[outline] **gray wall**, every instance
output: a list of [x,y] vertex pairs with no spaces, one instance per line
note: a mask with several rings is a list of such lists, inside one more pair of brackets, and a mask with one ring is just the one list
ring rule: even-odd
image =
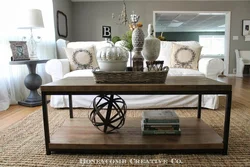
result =
[[[199,35],[225,35],[225,33],[223,32],[164,32],[163,35],[167,41],[195,41],[199,42]],[[156,32],[156,37],[160,36],[161,34],[161,32]]]
[[[74,4],[70,1],[72,0],[53,0],[54,16],[55,29],[56,39],[62,38],[63,39],[70,40],[68,41],[73,41],[72,34],[72,25],[73,27],[72,20],[72,4]],[[57,32],[57,10],[61,11],[67,16],[68,30],[68,34],[67,38],[60,37]]]
[[[134,11],[141,16],[140,21],[144,24],[143,29],[146,34],[147,30],[147,26],[149,23],[153,23],[153,11],[231,11],[231,21],[230,44],[230,50],[229,73],[232,73],[233,69],[236,65],[234,49],[244,49],[249,50],[250,42],[245,42],[242,33],[242,19],[250,19],[250,14],[249,10],[250,6],[250,2],[243,1],[231,2],[222,1],[220,2],[208,2],[200,1],[202,2],[192,1],[188,2],[184,1],[180,1],[172,2],[168,1],[164,2],[160,1],[154,2],[146,1],[148,2],[138,2],[126,1],[128,16]],[[128,29],[126,26],[117,25],[111,17],[112,13],[115,13],[116,16],[121,12],[122,8],[122,1],[118,2],[74,2],[72,6],[72,41],[103,40],[101,36],[101,29],[102,25],[108,25],[112,26],[112,36],[118,35],[120,36],[125,33]],[[232,36],[239,36],[239,40],[235,41],[232,40]],[[53,0],[56,1],[62,1],[60,0]]]

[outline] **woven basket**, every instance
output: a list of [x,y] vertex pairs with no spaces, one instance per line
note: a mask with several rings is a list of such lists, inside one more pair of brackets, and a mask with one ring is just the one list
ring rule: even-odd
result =
[[169,68],[167,67],[165,67],[163,71],[142,72],[138,71],[99,71],[93,70],[93,72],[96,83],[118,83],[122,84],[129,83],[165,83],[166,78],[168,73]]

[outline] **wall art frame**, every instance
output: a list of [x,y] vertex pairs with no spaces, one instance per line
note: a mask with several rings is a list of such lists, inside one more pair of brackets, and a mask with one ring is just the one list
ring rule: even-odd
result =
[[26,60],[30,60],[28,52],[28,50],[27,46],[26,41],[8,41],[10,42],[10,46],[12,51],[12,56],[11,60],[14,61]]
[[67,38],[68,34],[68,27],[67,18],[66,14],[61,11],[57,10],[57,30],[58,36],[65,38]]
[[242,35],[245,36],[250,35],[250,20],[243,20],[242,23],[242,29],[243,27],[242,31]]

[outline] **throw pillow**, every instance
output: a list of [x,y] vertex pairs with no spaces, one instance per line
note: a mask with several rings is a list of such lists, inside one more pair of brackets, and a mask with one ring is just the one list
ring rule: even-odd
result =
[[70,63],[70,67],[71,71],[77,70],[88,69],[92,69],[98,67],[98,64],[96,59],[95,48],[94,46],[89,46],[87,47],[74,49],[72,48],[64,48],[65,52]]
[[189,46],[181,45],[174,43],[173,44],[171,56],[170,67],[177,68],[183,68],[194,69],[198,69],[198,60],[199,62],[202,46]]

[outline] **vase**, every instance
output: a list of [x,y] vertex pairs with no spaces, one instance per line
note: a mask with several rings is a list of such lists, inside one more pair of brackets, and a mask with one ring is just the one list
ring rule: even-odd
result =
[[133,71],[143,71],[143,63],[144,59],[141,53],[142,49],[143,51],[144,39],[144,35],[143,30],[139,27],[138,27],[134,29],[132,35],[132,42],[134,55],[133,56]]
[[142,52],[144,59],[146,59],[148,61],[155,61],[159,56],[160,50],[160,46],[161,44],[159,39],[153,36],[154,31],[153,26],[154,25],[150,24],[148,26],[148,35],[144,40],[144,44]]

